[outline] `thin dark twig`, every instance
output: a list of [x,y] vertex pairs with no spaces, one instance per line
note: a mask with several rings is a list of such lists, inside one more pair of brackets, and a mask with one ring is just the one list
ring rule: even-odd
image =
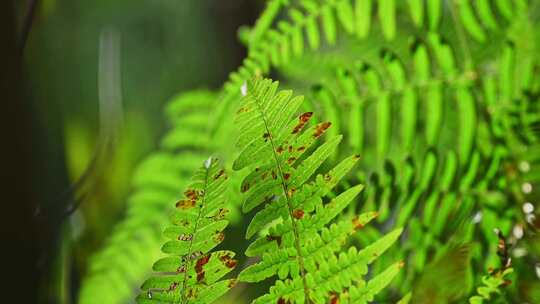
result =
[[26,42],[28,38],[30,30],[32,26],[36,9],[36,8],[38,4],[38,0],[30,0],[26,15],[25,16],[20,37],[19,44],[19,54],[22,56]]

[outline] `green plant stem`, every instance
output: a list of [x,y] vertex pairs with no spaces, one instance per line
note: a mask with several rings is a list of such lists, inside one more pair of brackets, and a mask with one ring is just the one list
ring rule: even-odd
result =
[[275,162],[276,163],[285,199],[287,203],[288,211],[292,224],[293,232],[295,240],[295,245],[297,253],[297,258],[303,283],[305,298],[305,302],[309,304],[309,290],[305,274],[305,270],[304,261],[303,257],[301,253],[301,248],[298,229],[295,218],[293,215],[293,207],[291,202],[287,193],[288,189],[287,185],[284,180],[283,173],[278,157],[276,153],[276,149],[275,145],[273,141],[273,135],[270,130],[268,126],[266,117],[258,102],[256,102],[258,108],[263,120],[265,127],[266,131],[269,135],[268,139],[269,138]]
[[[208,183],[208,175],[210,168],[205,168],[206,170],[204,187],[203,191],[203,195],[200,209],[196,219],[195,224],[190,241],[189,248],[187,254],[188,259],[190,259],[194,237],[194,235],[197,230],[201,215],[203,212],[205,205],[206,194]],[[185,290],[187,285],[189,266],[188,268],[189,264],[186,260],[186,264],[182,286],[182,302],[183,304],[187,304],[186,294]]]

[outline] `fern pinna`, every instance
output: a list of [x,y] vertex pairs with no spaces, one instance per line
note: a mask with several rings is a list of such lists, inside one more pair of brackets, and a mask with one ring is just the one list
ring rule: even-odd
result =
[[221,296],[235,284],[236,280],[232,279],[217,281],[233,269],[237,263],[234,259],[234,252],[224,250],[209,252],[223,241],[224,237],[223,231],[229,222],[224,218],[228,211],[225,207],[226,175],[224,171],[218,164],[216,159],[211,157],[204,162],[204,166],[195,173],[192,183],[184,193],[185,197],[176,203],[176,208],[171,218],[173,224],[163,232],[168,241],[162,246],[162,252],[169,255],[159,260],[154,264],[153,269],[156,273],[143,284],[141,288],[143,292],[137,299],[138,303],[211,303]]
[[259,236],[246,251],[247,256],[261,256],[261,261],[244,269],[239,276],[240,281],[257,282],[277,274],[280,278],[267,294],[255,300],[254,303],[323,303],[339,299],[343,302],[359,303],[372,300],[375,292],[385,287],[397,273],[402,264],[398,262],[366,284],[361,277],[367,273],[367,266],[386,250],[401,235],[401,229],[396,229],[359,252],[353,246],[346,252],[340,252],[349,235],[353,234],[377,215],[372,212],[353,217],[345,217],[329,225],[353,200],[362,189],[361,185],[354,186],[325,203],[323,199],[336,184],[352,169],[360,156],[355,155],[345,159],[327,173],[317,175],[313,182],[309,179],[338,146],[341,136],[331,138],[310,153],[317,139],[322,136],[331,125],[328,121],[317,124],[303,132],[312,115],[311,111],[294,118],[303,100],[302,96],[292,97],[292,91],[278,91],[278,82],[256,79],[247,83],[243,90],[245,96],[238,111],[236,120],[240,134],[237,144],[241,151],[232,168],[238,170],[249,166],[252,170],[242,183],[242,191],[247,193],[242,208],[246,213],[264,203],[263,208],[256,213],[248,227],[246,236],[250,238],[270,225],[268,233]]

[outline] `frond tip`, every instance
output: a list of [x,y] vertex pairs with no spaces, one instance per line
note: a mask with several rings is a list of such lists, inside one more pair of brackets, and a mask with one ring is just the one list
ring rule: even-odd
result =
[[224,240],[223,231],[228,224],[224,217],[227,211],[224,207],[225,203],[224,195],[227,177],[223,169],[218,166],[216,158],[209,158],[204,162],[204,166],[195,173],[192,183],[184,193],[185,197],[176,203],[176,209],[171,219],[173,224],[163,232],[168,241],[162,246],[162,252],[169,255],[159,260],[153,265],[153,269],[156,273],[143,284],[141,288],[143,292],[137,299],[138,303],[211,303],[222,295],[236,283],[234,279],[217,281],[235,267],[234,252],[224,250],[209,252]]

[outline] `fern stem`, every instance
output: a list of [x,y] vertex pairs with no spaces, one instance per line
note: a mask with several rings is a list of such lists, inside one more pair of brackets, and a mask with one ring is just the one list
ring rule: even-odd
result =
[[278,174],[280,179],[284,196],[287,203],[288,210],[289,216],[291,220],[295,242],[295,246],[297,253],[297,258],[299,266],[303,284],[305,297],[305,303],[309,303],[309,290],[306,278],[305,271],[304,261],[303,257],[301,253],[301,248],[298,228],[297,225],[296,220],[293,214],[294,210],[291,202],[288,195],[288,188],[284,178],[284,176],[279,159],[276,153],[276,147],[273,140],[273,135],[270,130],[268,126],[264,111],[261,108],[258,102],[256,102],[258,109],[261,114],[262,119],[265,127],[266,132],[269,134],[269,138],[275,162],[278,170]]
[[[182,297],[181,303],[186,304],[188,303],[186,296],[186,290],[188,277],[189,267],[189,260],[192,254],[192,248],[195,237],[191,237],[189,247],[187,254],[187,258],[185,261],[185,268],[184,277],[182,285],[181,297]],[[195,224],[192,234],[193,236],[197,230],[200,219],[202,214],[205,207],[206,194],[208,185],[208,179],[210,168],[210,166],[205,166],[205,176],[203,194],[201,205]]]

